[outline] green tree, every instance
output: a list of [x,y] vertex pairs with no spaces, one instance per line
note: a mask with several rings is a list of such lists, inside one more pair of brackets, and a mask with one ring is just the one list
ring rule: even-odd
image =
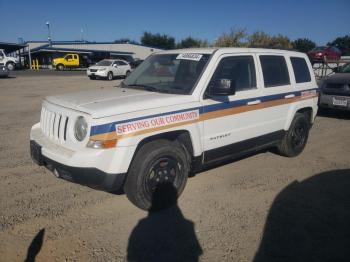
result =
[[300,52],[302,52],[306,53],[311,50],[316,46],[315,42],[307,38],[299,38],[295,40],[292,43],[293,48]]
[[239,29],[231,28],[229,32],[227,33],[224,32],[223,34],[218,37],[214,43],[214,46],[221,47],[240,47],[245,46],[248,44],[243,40],[247,37],[247,33],[245,29]]
[[346,35],[342,37],[337,37],[336,39],[331,42],[327,43],[327,45],[331,46],[335,46],[341,50],[342,51],[342,55],[350,55],[350,35]]
[[286,36],[279,34],[275,36],[273,36],[271,37],[269,46],[273,48],[291,49],[292,48],[292,44],[289,38]]
[[248,40],[249,46],[254,47],[268,47],[270,46],[271,38],[268,34],[262,31],[256,31],[248,37]]
[[144,45],[150,46],[163,49],[174,49],[175,47],[175,38],[165,34],[162,35],[158,33],[154,34],[150,32],[144,32],[143,36],[141,38],[141,43]]
[[196,39],[191,37],[187,37],[187,38],[181,40],[180,43],[177,44],[177,48],[187,48],[200,47],[204,47],[208,46],[208,45],[207,41],[199,39]]

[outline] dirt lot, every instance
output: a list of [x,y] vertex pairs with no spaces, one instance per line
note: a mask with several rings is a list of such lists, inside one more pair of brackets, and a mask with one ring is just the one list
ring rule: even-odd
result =
[[[153,237],[158,244],[151,246],[147,253],[148,259],[164,258],[178,258],[185,254],[189,260],[195,260],[198,255],[200,261],[252,261],[255,257],[257,261],[343,261],[350,256],[348,249],[350,242],[350,189],[350,118],[348,114],[333,113],[318,117],[310,135],[309,143],[301,156],[289,159],[267,152],[215,167],[190,178],[177,207],[155,214],[149,214],[134,207],[124,195],[120,196],[98,191],[57,179],[48,171],[33,164],[29,155],[29,128],[39,120],[42,99],[48,95],[64,93],[71,91],[101,88],[113,88],[119,81],[91,81],[81,72],[74,73],[46,74],[20,72],[8,79],[0,79],[0,231],[0,261],[23,261],[28,254],[40,261],[123,261],[128,257],[137,259],[139,244]],[[166,247],[166,252],[160,253]]]

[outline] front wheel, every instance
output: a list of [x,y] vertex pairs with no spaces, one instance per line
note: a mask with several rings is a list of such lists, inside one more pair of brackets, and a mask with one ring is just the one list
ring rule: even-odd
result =
[[64,69],[64,68],[63,64],[59,64],[58,66],[57,64],[57,70],[59,71],[63,71]]
[[112,72],[108,72],[107,77],[108,82],[109,81],[113,80],[113,73]]
[[310,124],[308,119],[306,115],[301,113],[296,113],[290,127],[286,133],[280,144],[277,148],[280,154],[289,157],[293,157],[298,155],[302,152],[306,145],[308,138],[310,128]]
[[125,79],[126,78],[130,75],[131,72],[129,71],[130,70],[126,71]]
[[[161,139],[146,144],[139,149],[132,163],[124,186],[124,190],[129,200],[138,207],[144,210],[159,210],[175,204],[177,199],[181,194],[186,184],[189,171],[189,158],[187,152],[179,143]],[[169,186],[173,189],[169,191]],[[171,193],[175,191],[175,196]]]
[[8,64],[7,62],[7,68],[9,71],[13,71],[15,68],[15,64],[13,62],[9,62]]

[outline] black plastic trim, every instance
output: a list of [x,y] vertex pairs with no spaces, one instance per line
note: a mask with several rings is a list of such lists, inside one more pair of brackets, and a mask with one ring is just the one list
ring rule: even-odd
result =
[[41,154],[41,146],[37,143],[32,140],[30,142],[31,154],[33,161],[39,165],[43,165],[52,172],[56,170],[58,173],[60,178],[76,183],[87,186],[97,189],[110,192],[119,191],[123,186],[126,175],[125,173],[116,174],[112,174],[104,172],[96,168],[74,167],[65,165],[57,162]]
[[282,139],[286,131],[282,130],[274,132],[264,135],[246,140],[232,144],[213,149],[204,152],[204,164],[210,163],[216,161],[224,160],[230,158],[234,158],[239,157],[252,152],[277,145]]

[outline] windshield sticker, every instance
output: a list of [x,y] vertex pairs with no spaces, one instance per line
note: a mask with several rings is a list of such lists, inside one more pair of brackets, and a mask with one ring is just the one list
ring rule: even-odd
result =
[[202,58],[203,55],[202,54],[192,53],[181,53],[183,54],[179,54],[176,58],[177,59],[187,60],[198,61]]
[[129,122],[116,125],[116,132],[118,136],[124,135],[145,130],[175,125],[179,123],[194,121],[199,119],[199,110],[193,110],[189,111],[166,115],[150,118]]

